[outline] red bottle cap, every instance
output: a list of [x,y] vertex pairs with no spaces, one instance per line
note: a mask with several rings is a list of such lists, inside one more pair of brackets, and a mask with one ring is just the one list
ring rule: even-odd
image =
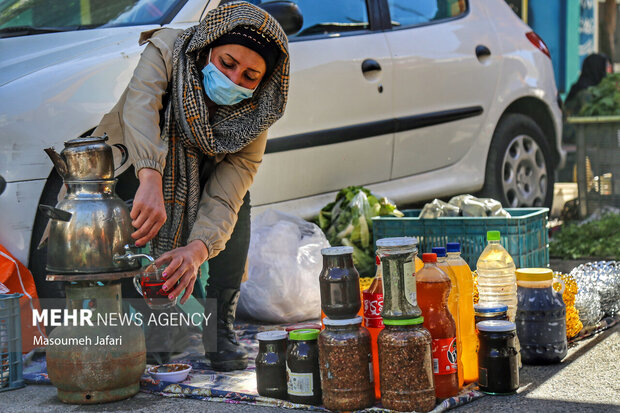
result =
[[423,253],[422,258],[423,262],[426,263],[433,263],[437,262],[437,255],[434,253]]

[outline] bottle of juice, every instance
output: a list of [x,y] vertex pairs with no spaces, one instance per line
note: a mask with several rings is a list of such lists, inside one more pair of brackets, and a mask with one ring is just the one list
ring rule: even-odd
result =
[[500,245],[500,231],[487,231],[487,238],[488,244],[481,254],[477,262],[479,303],[483,304],[492,303],[502,303],[508,305],[508,317],[510,321],[514,322],[516,313],[517,301],[517,290],[515,270],[516,268],[513,260],[509,253]]
[[475,331],[473,296],[473,275],[467,263],[460,255],[460,243],[456,242],[449,242],[447,245],[447,261],[454,272],[456,276],[459,291],[458,308],[459,306],[457,328],[462,351],[460,353],[463,369],[463,376],[466,383],[474,382],[478,380],[478,366],[476,349],[477,337]]
[[450,286],[451,286],[448,298],[448,308],[455,322],[456,326],[457,350],[457,371],[459,382],[459,389],[462,388],[464,381],[463,366],[461,358],[462,356],[462,346],[459,323],[459,309],[458,305],[459,297],[459,286],[454,272],[447,262],[447,258],[446,249],[443,247],[433,247],[431,252],[437,254],[437,266],[445,272],[450,277]]
[[457,354],[456,325],[448,309],[448,299],[450,288],[450,280],[448,275],[438,267],[436,254],[430,253],[425,253],[422,258],[424,266],[417,275],[416,287],[418,294],[418,304],[422,311],[424,319],[424,326],[432,335],[432,355],[436,397],[440,399],[452,397],[458,394]]
[[381,263],[379,257],[376,257],[377,265],[377,270],[373,281],[369,288],[363,292],[363,312],[364,324],[371,336],[371,347],[373,364],[373,368],[375,391],[375,396],[376,400],[380,400],[381,396],[380,387],[379,362],[378,354],[377,339],[379,334],[384,327],[383,321],[381,317],[381,312],[383,305],[383,294],[382,271]]

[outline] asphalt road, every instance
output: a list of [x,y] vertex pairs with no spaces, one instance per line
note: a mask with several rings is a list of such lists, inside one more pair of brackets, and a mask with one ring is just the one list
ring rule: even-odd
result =
[[[568,355],[561,364],[549,366],[525,366],[520,372],[521,386],[517,394],[509,396],[487,396],[452,411],[459,412],[568,412],[620,412],[620,324],[615,327],[588,339],[582,341],[570,349]],[[47,385],[32,385],[21,389],[0,393],[0,412],[150,412],[160,412],[172,411],[176,413],[198,411],[221,412],[249,412],[282,413],[290,410],[279,408],[271,408],[249,405],[198,401],[200,400],[166,398],[146,393],[140,393],[131,399],[102,405],[86,406],[66,405],[57,400],[55,387]]]

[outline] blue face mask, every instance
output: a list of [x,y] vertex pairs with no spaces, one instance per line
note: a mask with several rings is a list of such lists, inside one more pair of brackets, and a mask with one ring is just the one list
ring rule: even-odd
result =
[[203,82],[207,96],[215,103],[218,105],[233,105],[251,97],[255,89],[250,89],[237,85],[218,69],[210,60],[211,52],[209,52],[209,64],[202,69],[203,76]]

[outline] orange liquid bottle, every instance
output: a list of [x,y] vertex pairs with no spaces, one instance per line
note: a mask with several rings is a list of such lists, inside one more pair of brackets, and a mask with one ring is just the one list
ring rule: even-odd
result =
[[384,326],[381,316],[381,312],[383,305],[383,296],[382,269],[379,257],[376,257],[377,265],[377,271],[374,280],[368,289],[363,292],[363,298],[362,302],[364,325],[368,330],[371,337],[371,344],[375,393],[376,400],[380,400],[381,396],[380,388],[379,365],[377,338]]
[[460,255],[460,244],[457,242],[448,242],[447,247],[448,263],[455,273],[459,290],[458,311],[458,326],[461,344],[462,345],[461,358],[463,369],[463,374],[465,383],[471,383],[478,380],[477,336],[475,330],[473,295],[473,276],[470,268],[467,263]]
[[459,316],[459,286],[454,272],[447,262],[447,258],[446,249],[443,247],[433,247],[432,252],[437,254],[437,266],[449,276],[450,280],[450,292],[448,298],[448,308],[455,322],[456,326],[457,352],[457,370],[459,389],[462,388],[464,383],[463,366],[461,358],[462,356],[462,345],[460,333]]
[[439,400],[457,395],[459,390],[457,368],[457,355],[456,324],[448,309],[448,299],[450,288],[450,277],[436,265],[437,255],[432,253],[424,253],[423,257],[424,267],[417,274],[416,286],[418,297],[418,304],[421,309],[424,320],[424,326],[432,335],[432,354],[436,396]]

